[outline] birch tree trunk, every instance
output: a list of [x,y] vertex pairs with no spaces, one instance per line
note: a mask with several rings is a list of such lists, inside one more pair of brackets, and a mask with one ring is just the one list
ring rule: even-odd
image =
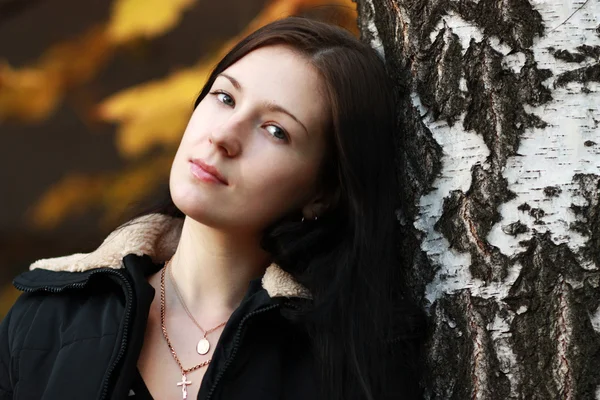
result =
[[402,250],[410,267],[406,274],[414,293],[428,311],[431,327],[426,356],[428,375],[425,384],[428,399],[600,399],[600,2],[596,0],[358,0],[361,35],[383,54],[401,98],[398,149],[405,207],[398,213],[404,234]]

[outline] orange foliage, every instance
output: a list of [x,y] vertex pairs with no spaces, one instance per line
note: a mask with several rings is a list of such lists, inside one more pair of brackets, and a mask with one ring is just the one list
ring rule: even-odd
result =
[[149,38],[163,34],[177,24],[185,10],[193,4],[194,0],[115,0],[110,20],[105,27],[94,27],[79,37],[52,46],[33,64],[18,70],[13,69],[5,62],[0,61],[0,121],[10,119],[26,122],[40,121],[48,117],[60,102],[68,90],[90,80],[103,67],[118,45],[143,37]]
[[86,81],[102,67],[108,58],[108,43],[102,29],[95,27],[78,39],[58,44],[52,47],[33,65],[19,70],[12,69],[6,62],[0,64],[0,120],[13,119],[23,121],[39,121],[48,117],[61,100],[64,93],[68,88],[78,85]]
[[68,175],[46,192],[36,204],[29,209],[27,219],[32,226],[39,229],[52,229],[68,217],[80,215],[92,209],[99,209],[104,211],[104,216],[101,222],[107,227],[114,226],[122,217],[131,205],[146,198],[157,189],[158,185],[167,179],[173,155],[169,154],[156,157],[142,163],[130,166],[126,170],[115,173],[92,176],[77,174]]
[[109,179],[103,176],[95,177],[78,174],[70,174],[64,178],[45,193],[35,206],[29,211],[28,219],[38,228],[49,229],[54,227],[68,216],[73,216],[81,213],[85,211],[93,205],[97,204],[108,184]]
[[129,41],[133,38],[152,38],[163,34],[176,26],[185,10],[194,4],[195,0],[119,0],[114,3],[111,15],[111,19],[108,25],[108,35],[112,43],[120,43]]

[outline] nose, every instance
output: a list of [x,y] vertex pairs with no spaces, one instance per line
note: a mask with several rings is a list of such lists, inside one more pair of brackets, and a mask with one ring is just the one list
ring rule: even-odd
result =
[[244,129],[248,129],[242,120],[233,116],[224,123],[214,129],[208,137],[209,144],[216,146],[219,151],[226,157],[234,157],[239,155],[242,150],[242,138]]

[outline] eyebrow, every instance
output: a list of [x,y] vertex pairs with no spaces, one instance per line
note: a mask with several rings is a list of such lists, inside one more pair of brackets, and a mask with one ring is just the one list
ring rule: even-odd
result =
[[[308,135],[308,131],[304,124],[290,112],[281,106],[271,102],[265,104],[269,110],[275,112],[280,112],[286,114],[296,121],[297,123],[301,125]],[[229,75],[224,73],[220,73],[217,77],[221,76],[229,80],[234,87],[239,91],[243,91],[242,87],[238,80],[233,77]]]

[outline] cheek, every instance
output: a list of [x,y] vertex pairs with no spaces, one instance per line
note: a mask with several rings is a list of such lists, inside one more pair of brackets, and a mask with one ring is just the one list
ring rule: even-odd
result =
[[201,135],[204,123],[202,123],[205,119],[204,115],[204,111],[200,108],[201,106],[200,104],[194,111],[192,115],[189,120],[183,135],[180,146],[181,148],[181,144],[187,144],[196,141]]
[[248,199],[253,198],[264,203],[268,203],[270,207],[288,209],[302,206],[312,195],[315,186],[317,171],[310,163],[304,162],[294,162],[288,159],[278,163],[265,163],[261,168],[257,168],[256,172],[253,176],[251,190],[253,194],[248,193]]

